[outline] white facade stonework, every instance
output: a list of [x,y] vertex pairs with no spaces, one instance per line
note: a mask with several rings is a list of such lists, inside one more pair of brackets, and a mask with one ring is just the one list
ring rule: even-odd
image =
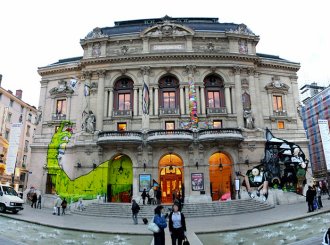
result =
[[[139,174],[150,174],[158,183],[160,180],[161,158],[172,153],[182,159],[182,178],[185,188],[185,202],[196,202],[211,201],[209,160],[214,153],[221,152],[230,159],[230,187],[234,188],[235,171],[244,173],[254,165],[258,165],[264,156],[265,138],[265,129],[269,128],[275,136],[299,144],[307,154],[307,142],[302,123],[297,112],[299,100],[297,82],[297,75],[300,65],[275,56],[256,53],[259,36],[254,34],[244,25],[218,23],[217,19],[205,18],[188,18],[183,21],[167,17],[163,19],[117,22],[114,27],[96,28],[80,41],[83,50],[82,57],[61,60],[54,64],[39,68],[38,72],[42,76],[39,105],[43,115],[36,129],[35,140],[32,146],[32,173],[28,184],[46,192],[47,172],[47,147],[61,119],[73,121],[73,136],[66,149],[64,169],[71,179],[77,178],[93,169],[93,163],[98,164],[110,160],[119,154],[126,154],[133,162],[133,197],[139,198]],[[126,79],[133,82],[129,98],[128,109],[122,109],[118,107],[119,102],[117,82]],[[189,81],[193,78],[196,95],[198,127],[183,131],[183,125],[191,122],[190,89]],[[161,82],[164,77],[176,78],[174,105],[166,108],[165,94],[168,84]],[[219,78],[222,82],[219,88],[223,103],[220,107],[213,103],[210,93],[214,91],[212,81],[206,82],[209,77]],[[191,173],[204,173],[204,192],[192,190]],[[143,87],[145,82],[148,86],[150,100],[149,115],[143,114]],[[86,117],[90,110],[96,118],[95,129],[91,131],[86,129]],[[245,93],[250,96],[251,104],[249,109],[244,108],[241,97]],[[57,108],[59,99],[65,101],[64,113],[58,113]],[[274,96],[280,97],[282,108],[274,108]],[[175,131],[165,131],[165,126],[173,122]],[[126,132],[118,131],[119,123],[126,124]],[[70,86],[71,79],[76,79],[77,83],[75,87]],[[251,124],[248,120],[244,113],[251,113]],[[86,86],[90,88],[88,97],[84,93]],[[223,125],[220,129],[215,129],[217,121]],[[285,127],[279,130],[279,123]],[[79,161],[81,168],[76,167]]]

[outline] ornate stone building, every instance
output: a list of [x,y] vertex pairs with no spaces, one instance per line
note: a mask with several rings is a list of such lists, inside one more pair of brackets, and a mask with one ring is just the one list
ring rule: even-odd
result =
[[[219,23],[217,18],[165,18],[115,22],[113,27],[96,28],[80,41],[84,56],[60,60],[53,64],[38,69],[41,79],[40,105],[42,112],[41,122],[37,128],[35,140],[32,147],[34,167],[29,183],[47,193],[106,194],[109,201],[129,202],[130,196],[139,198],[144,187],[149,188],[149,181],[160,186],[163,203],[172,201],[173,193],[183,192],[186,202],[197,202],[217,200],[225,193],[235,194],[235,172],[244,172],[261,161],[264,156],[265,138],[265,129],[269,128],[275,135],[297,143],[305,150],[307,143],[302,124],[297,112],[298,98],[297,75],[300,65],[272,55],[258,54],[256,50],[259,39],[245,24]],[[62,121],[62,128],[55,134]],[[66,187],[70,181],[74,187]]]

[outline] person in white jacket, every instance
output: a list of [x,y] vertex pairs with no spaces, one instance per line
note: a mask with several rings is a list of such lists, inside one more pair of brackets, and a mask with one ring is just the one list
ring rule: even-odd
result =
[[154,189],[152,188],[150,188],[149,192],[148,195],[149,193],[150,203],[151,205],[155,204],[154,199],[155,195],[154,194]]
[[54,203],[54,209],[53,214],[56,215],[56,210],[59,217],[60,215],[60,214],[62,199],[61,200],[60,196],[57,195],[57,197]]

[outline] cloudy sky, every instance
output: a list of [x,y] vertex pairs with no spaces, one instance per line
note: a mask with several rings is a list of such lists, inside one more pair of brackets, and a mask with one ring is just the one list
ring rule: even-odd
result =
[[0,72],[3,76],[2,87],[14,91],[18,89],[23,89],[23,100],[32,105],[38,106],[40,86],[40,77],[37,72],[38,68],[55,62],[61,59],[83,55],[79,40],[95,27],[113,26],[115,21],[151,18],[158,18],[168,15],[172,17],[216,17],[222,22],[244,23],[256,34],[261,37],[257,47],[257,52],[276,55],[288,60],[301,64],[298,81],[300,88],[303,84],[315,81],[320,85],[328,86],[330,79],[330,69],[328,60],[330,56],[330,16],[327,0],[314,1],[306,0],[279,0],[275,1],[253,0],[211,0],[207,1],[185,0],[170,0],[164,1],[152,0],[131,0],[121,1],[99,0],[88,1],[82,0],[59,0],[55,1],[37,0],[30,1],[22,0],[0,1]]

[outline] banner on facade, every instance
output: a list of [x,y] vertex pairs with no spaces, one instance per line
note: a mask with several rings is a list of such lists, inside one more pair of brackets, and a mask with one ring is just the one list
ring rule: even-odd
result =
[[13,174],[15,169],[17,155],[18,149],[20,142],[21,131],[22,125],[21,123],[13,123],[11,127],[10,133],[9,146],[7,155],[6,168],[6,173],[9,174]]
[[318,122],[321,138],[322,142],[325,161],[327,167],[327,171],[330,171],[330,142],[329,125],[328,120],[323,120],[319,119]]
[[192,173],[191,175],[192,191],[200,191],[204,190],[204,180],[203,173]]

